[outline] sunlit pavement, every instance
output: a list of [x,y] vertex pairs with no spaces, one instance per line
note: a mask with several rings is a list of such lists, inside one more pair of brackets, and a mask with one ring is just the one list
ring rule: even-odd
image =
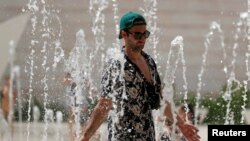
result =
[[[46,124],[42,123],[14,123],[13,137],[12,140],[15,141],[68,141],[70,140],[69,135],[69,131],[68,124],[66,123],[59,123],[61,124],[53,123],[49,123],[46,127]],[[0,133],[0,140],[3,141],[11,141],[10,134],[11,133],[7,127],[3,128],[3,126],[1,126]],[[93,141],[106,141],[107,135],[107,130],[105,130],[106,126],[104,123],[100,129],[99,127],[98,136],[101,138],[92,140]],[[199,131],[199,135],[201,136],[201,141],[207,141],[207,125],[199,125],[198,127]]]
[[[162,59],[159,63],[162,68],[160,71],[164,72],[169,46],[172,39],[177,35],[182,35],[184,38],[185,55],[187,64],[187,72],[188,88],[197,90],[197,75],[200,71],[204,45],[204,36],[209,30],[209,24],[213,21],[219,21],[223,30],[225,39],[229,40],[233,37],[231,33],[235,28],[235,23],[239,17],[239,13],[246,11],[247,0],[223,0],[199,1],[195,0],[183,1],[178,0],[172,1],[158,1],[157,10],[157,24],[161,30],[161,34],[156,34],[160,37],[157,49],[161,54]],[[4,47],[6,53],[2,55],[0,60],[2,69],[0,74],[4,72],[6,63],[1,62],[3,60],[8,61],[7,49],[10,39],[15,41],[17,45],[17,53],[16,64],[23,68],[26,63],[24,59],[30,51],[28,47],[30,46],[30,41],[29,34],[32,27],[25,14],[20,10],[28,4],[28,0],[1,0],[0,7],[1,14],[0,18],[1,24],[0,28],[2,32],[1,39],[1,53],[4,53]],[[60,10],[59,16],[62,22],[63,32],[63,40],[61,42],[66,58],[75,43],[75,33],[80,29],[84,29],[87,39],[87,43],[93,46],[95,39],[91,30],[92,22],[92,18],[89,12],[89,1],[77,0],[72,1],[66,0],[55,0],[50,2],[56,9]],[[19,124],[15,123],[13,130],[13,141],[62,141],[69,141],[68,127],[66,123],[58,124],[50,123],[46,127],[44,123],[23,123]],[[211,60],[210,67],[212,73],[209,80],[203,80],[204,83],[208,90],[220,89],[224,79],[224,73],[216,60],[217,56],[221,57],[222,55],[216,46],[215,48],[210,48],[209,52],[210,56],[207,56],[207,60]],[[106,47],[110,47],[116,38],[114,24],[114,18],[111,4],[108,9],[104,11],[106,35],[105,34]],[[119,16],[124,12],[128,10],[137,10],[145,4],[140,0],[128,3],[127,1],[119,1],[118,6]],[[0,120],[0,141],[11,141],[9,129]],[[198,127],[200,129],[199,134],[201,137],[201,141],[207,141],[207,125],[203,125]],[[237,77],[245,79],[246,71],[240,67],[236,67]],[[245,56],[245,50],[239,48],[238,56]],[[34,94],[41,92],[40,87],[32,86],[35,89]],[[64,89],[59,89],[51,95],[61,94]],[[58,87],[57,83],[53,83],[48,86],[54,89]],[[182,79],[177,79],[176,84],[182,86]],[[22,88],[27,89],[29,83],[22,83]],[[40,81],[39,75],[35,75],[34,82]],[[62,74],[57,72],[58,80],[61,80]],[[27,74],[21,74],[22,78],[28,76]],[[33,37],[33,34],[31,39],[38,39],[41,37]],[[108,133],[102,133],[104,139]],[[249,112],[246,117],[250,120]],[[101,131],[105,132],[105,125]],[[27,77],[22,80],[29,80]],[[59,95],[59,99],[64,96]],[[41,54],[39,49],[37,52]],[[36,57],[39,59],[44,57]],[[35,63],[40,61],[35,60]],[[238,62],[245,62],[243,61],[235,61]],[[60,67],[58,71],[62,69]]]

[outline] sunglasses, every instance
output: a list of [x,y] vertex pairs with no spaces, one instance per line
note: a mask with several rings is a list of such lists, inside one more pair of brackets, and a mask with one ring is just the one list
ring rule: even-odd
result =
[[141,39],[144,35],[145,38],[148,38],[150,34],[150,32],[146,30],[144,33],[138,32],[132,32],[126,31],[127,33],[133,35],[133,37],[137,40]]

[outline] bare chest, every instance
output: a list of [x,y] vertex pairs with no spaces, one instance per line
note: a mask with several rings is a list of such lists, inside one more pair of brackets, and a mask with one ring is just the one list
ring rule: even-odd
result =
[[145,59],[141,59],[141,60],[134,62],[141,72],[145,78],[148,82],[152,82],[151,74],[150,69]]

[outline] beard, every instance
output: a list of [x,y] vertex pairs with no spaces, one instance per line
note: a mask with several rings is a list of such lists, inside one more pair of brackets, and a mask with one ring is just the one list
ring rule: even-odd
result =
[[144,45],[130,45],[129,47],[132,51],[137,53],[142,51],[144,47]]

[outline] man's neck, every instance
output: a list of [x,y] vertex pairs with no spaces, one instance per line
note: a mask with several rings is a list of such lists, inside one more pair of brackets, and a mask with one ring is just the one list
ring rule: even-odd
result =
[[135,52],[130,49],[126,47],[125,46],[125,50],[124,50],[129,59],[133,60],[131,61],[136,61],[140,60],[142,56],[141,53],[142,52]]

